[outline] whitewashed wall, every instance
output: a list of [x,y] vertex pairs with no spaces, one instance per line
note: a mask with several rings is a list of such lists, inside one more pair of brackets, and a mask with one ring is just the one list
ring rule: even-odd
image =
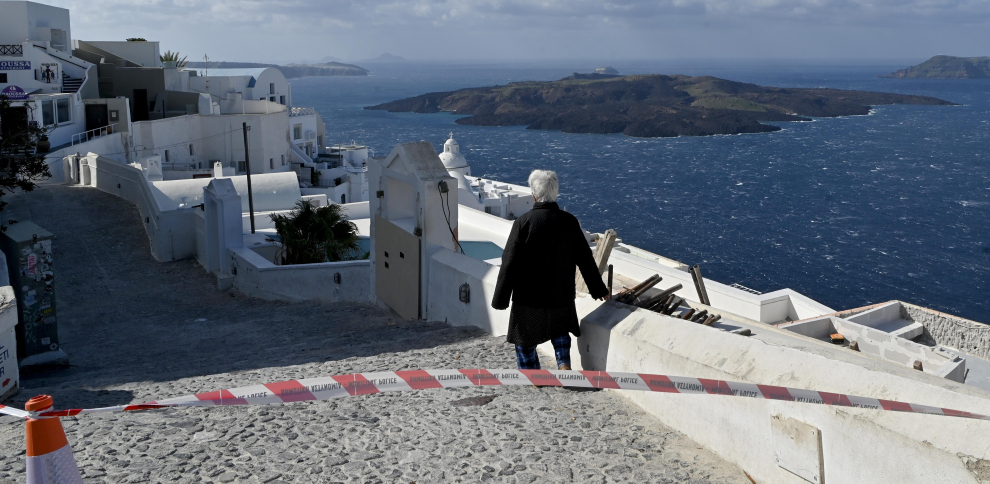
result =
[[90,153],[85,160],[83,178],[90,181],[86,184],[124,199],[134,204],[138,210],[141,221],[144,225],[149,238],[152,254],[158,261],[167,261],[187,258],[196,256],[196,241],[195,237],[196,223],[194,211],[200,208],[184,208],[165,211],[161,210],[141,170]]
[[[233,266],[236,270],[232,285],[239,291],[247,295],[264,299],[296,301],[315,300],[325,302],[346,302],[367,303],[371,301],[370,260],[278,266],[248,248],[238,248],[230,251],[234,261]],[[341,277],[341,284],[334,283],[334,275],[339,273]]]
[[[979,483],[963,461],[969,458],[974,466],[988,465],[990,438],[987,421],[725,396],[672,394],[630,391],[621,394],[666,424],[747,471],[758,483],[807,484],[804,480],[777,466],[770,430],[770,418],[778,414],[810,424],[822,431],[826,483]],[[798,341],[792,346],[776,345],[645,311],[581,298],[577,301],[583,336],[576,341],[575,369],[664,374],[785,386],[930,405],[990,414],[990,393],[812,340]]]

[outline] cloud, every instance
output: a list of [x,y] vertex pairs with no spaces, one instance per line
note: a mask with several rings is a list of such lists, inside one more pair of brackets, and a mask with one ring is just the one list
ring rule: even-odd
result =
[[261,26],[286,22],[332,21],[360,25],[421,25],[425,22],[514,23],[527,25],[554,24],[563,21],[608,19],[613,22],[655,20],[678,16],[693,16],[774,18],[807,21],[900,18],[932,19],[939,18],[971,22],[984,21],[990,16],[990,2],[983,0],[401,0],[290,0],[272,1],[250,0],[58,0],[52,3],[72,9],[76,21],[119,24],[128,23],[137,26],[176,21],[197,25],[221,22],[232,25]]
[[[727,43],[739,44],[741,40],[790,38],[793,45],[774,46],[750,41],[754,46],[783,52],[813,41],[799,39],[807,30],[816,32],[816,50],[823,43],[847,46],[834,48],[837,56],[847,49],[849,34],[856,30],[864,43],[872,40],[868,32],[885,31],[901,35],[907,44],[923,39],[959,39],[960,31],[972,36],[962,43],[986,48],[986,40],[967,33],[990,23],[990,0],[85,0],[46,0],[54,5],[71,9],[75,37],[99,40],[137,36],[160,39],[191,53],[206,50],[231,59],[320,58],[327,54],[355,58],[373,57],[385,51],[416,57],[416,51],[446,51],[465,56],[501,51],[505,57],[513,57],[512,49],[532,52],[531,45],[540,45],[546,55],[586,55],[589,45],[601,52],[631,52],[635,47],[646,53],[677,47],[684,52],[694,44],[721,35]],[[642,46],[645,41],[656,45],[652,50]],[[891,39],[873,36],[880,44]],[[612,43],[607,50],[599,44]]]

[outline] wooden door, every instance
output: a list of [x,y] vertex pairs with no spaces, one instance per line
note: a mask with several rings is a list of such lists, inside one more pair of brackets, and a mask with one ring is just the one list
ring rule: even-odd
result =
[[380,216],[376,215],[375,256],[376,279],[375,283],[377,296],[402,317],[406,319],[418,319],[420,315],[420,238],[410,233]]

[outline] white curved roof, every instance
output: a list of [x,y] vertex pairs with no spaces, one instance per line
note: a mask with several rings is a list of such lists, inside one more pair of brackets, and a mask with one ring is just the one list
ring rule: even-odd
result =
[[469,166],[464,156],[460,154],[459,145],[453,137],[453,133],[450,133],[450,138],[444,143],[444,151],[439,156],[444,165],[448,170],[464,168]]

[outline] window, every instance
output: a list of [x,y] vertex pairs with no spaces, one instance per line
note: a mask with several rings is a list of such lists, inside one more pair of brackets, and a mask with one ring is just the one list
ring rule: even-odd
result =
[[318,135],[317,138],[317,146],[323,146],[323,137],[322,135]]
[[269,101],[274,103],[275,101],[276,103],[276,98],[275,96],[271,96],[269,100]]
[[341,196],[341,200],[340,202],[341,204],[345,204],[346,202],[346,194],[342,194]]
[[164,152],[165,162],[170,162],[170,154],[169,150],[165,150]]
[[285,105],[286,103],[286,96],[282,95],[280,97],[280,104]]
[[272,158],[270,158],[270,169],[274,170],[274,159]]
[[194,155],[194,149],[192,144],[190,144],[189,147],[189,155],[192,156]]
[[55,124],[55,113],[54,102],[51,100],[41,100],[42,114],[42,120],[44,126],[51,126]]
[[[7,77],[7,73],[0,73],[0,83],[8,83]],[[283,98],[284,100],[284,95]]]
[[55,99],[56,108],[57,122],[60,123],[70,123],[72,120],[70,98],[65,97]]
[[293,139],[297,140],[302,138],[302,126],[301,124],[297,124],[293,126]]
[[276,93],[275,89],[275,85],[274,83],[270,83],[270,94],[274,94]]
[[281,155],[281,166],[285,166],[285,154]]

